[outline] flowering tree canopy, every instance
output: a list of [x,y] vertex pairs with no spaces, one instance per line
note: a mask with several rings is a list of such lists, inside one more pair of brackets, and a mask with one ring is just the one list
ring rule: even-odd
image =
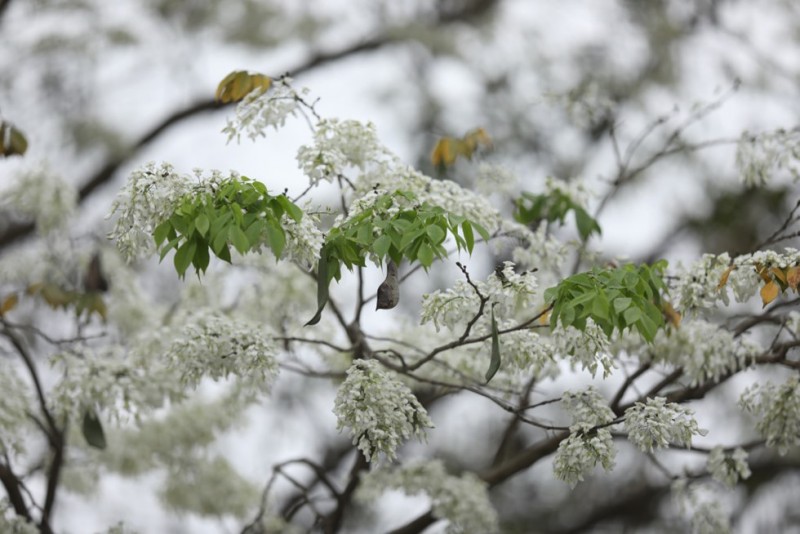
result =
[[[186,516],[216,519],[241,532],[421,532],[430,527],[463,533],[528,532],[535,528],[530,509],[550,532],[579,532],[604,523],[719,533],[731,529],[733,504],[784,472],[796,473],[800,440],[800,311],[800,251],[795,249],[800,201],[760,231],[761,239],[742,248],[698,254],[689,262],[669,262],[656,253],[634,261],[602,249],[604,209],[621,190],[673,155],[691,155],[718,144],[736,147],[731,162],[752,198],[781,179],[793,187],[799,178],[797,130],[778,130],[726,139],[686,140],[685,131],[701,123],[741,88],[738,80],[678,118],[651,117],[626,140],[618,132],[625,109],[586,88],[557,104],[587,121],[586,134],[607,145],[611,172],[600,181],[571,175],[532,179],[503,164],[520,147],[478,124],[426,144],[427,160],[413,163],[389,148],[374,123],[326,116],[313,88],[301,87],[291,76],[236,70],[218,81],[214,106],[230,106],[221,142],[267,144],[293,128],[308,129],[292,151],[302,181],[283,188],[269,175],[146,162],[131,168],[106,211],[107,236],[82,242],[73,231],[82,224],[79,204],[86,195],[45,167],[27,169],[4,192],[4,206],[32,226],[8,223],[8,243],[34,229],[35,240],[0,257],[0,484],[0,532],[60,532],[55,502],[89,497],[110,480],[154,479],[161,504]],[[24,157],[32,141],[5,119],[0,125],[0,157]],[[248,450],[244,437],[266,427],[263,442],[281,453]],[[108,532],[134,532],[136,522],[125,513],[109,522]],[[441,8],[442,21],[471,16]],[[474,2],[471,9],[488,10],[495,2]]]

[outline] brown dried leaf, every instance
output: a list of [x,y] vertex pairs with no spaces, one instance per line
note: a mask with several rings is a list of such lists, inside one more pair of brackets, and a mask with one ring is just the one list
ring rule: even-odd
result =
[[680,327],[682,316],[668,301],[664,300],[662,302],[662,312],[668,323],[672,324],[676,329]]
[[788,286],[796,292],[798,291],[798,285],[800,285],[800,266],[794,266],[786,270]]
[[787,283],[786,275],[780,268],[776,267],[771,267],[770,272],[774,275],[776,279],[780,280],[783,284]]
[[780,288],[778,284],[774,281],[770,281],[761,288],[760,293],[762,299],[763,307],[765,307],[777,298],[780,292]]
[[17,305],[18,301],[18,297],[15,293],[5,298],[0,306],[0,316],[4,315],[13,309]]
[[717,286],[717,290],[723,289],[726,285],[728,281],[729,277],[731,273],[735,268],[732,264],[724,271]]

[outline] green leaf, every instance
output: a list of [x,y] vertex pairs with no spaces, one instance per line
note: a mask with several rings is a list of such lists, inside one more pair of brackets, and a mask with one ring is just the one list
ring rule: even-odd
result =
[[629,307],[623,314],[623,318],[627,326],[631,326],[632,325],[641,319],[643,315],[640,309],[636,307]]
[[467,251],[471,254],[473,250],[474,246],[474,236],[472,226],[470,222],[465,220],[461,225],[462,230],[466,244]]
[[210,222],[206,214],[202,213],[195,219],[195,227],[199,234],[204,237],[208,231],[210,226]]
[[446,232],[442,228],[435,224],[433,224],[426,227],[426,234],[430,237],[431,241],[434,245],[440,243],[444,240],[446,236]]
[[373,242],[372,246],[372,250],[379,258],[383,259],[388,252],[392,244],[392,240],[388,235],[384,234],[379,237]]
[[422,243],[417,253],[417,257],[422,265],[427,268],[431,266],[433,262],[433,252],[430,246],[426,243]]
[[199,240],[196,251],[192,261],[192,263],[197,273],[205,272],[210,262],[209,249],[207,243],[203,240]]
[[583,208],[577,206],[573,208],[575,212],[576,222],[577,227],[582,240],[585,241],[594,233],[601,234],[601,229],[597,221],[588,214]]
[[163,241],[168,237],[170,230],[172,230],[172,225],[170,221],[166,220],[157,226],[153,234],[156,246],[160,246]]
[[196,242],[192,240],[183,243],[177,250],[174,259],[174,265],[178,274],[182,278],[185,274],[185,272],[193,260],[196,249]]
[[325,249],[323,249],[318,263],[317,276],[317,296],[318,308],[315,314],[304,326],[309,326],[317,324],[320,321],[322,313],[329,299],[329,285],[330,281],[328,260]]
[[266,228],[270,246],[276,258],[279,259],[285,247],[286,241],[284,230],[276,220],[268,220]]
[[89,408],[84,413],[82,424],[82,432],[83,436],[89,445],[93,447],[101,450],[106,448],[107,444],[102,424],[99,419],[96,413],[93,409]]
[[476,222],[472,221],[472,226],[478,233],[482,238],[483,240],[488,242],[489,241],[491,236],[490,235],[488,231],[481,225]]
[[230,225],[228,233],[228,238],[235,248],[240,254],[244,254],[250,249],[250,243],[247,237],[240,227],[236,225]]
[[492,379],[499,369],[501,363],[501,359],[499,341],[499,335],[493,307],[492,306],[491,315],[491,341],[492,345],[491,350],[491,356],[490,365],[485,375],[485,379],[487,383]]
[[616,298],[613,302],[614,309],[617,314],[621,313],[630,307],[633,299],[621,297],[620,298]]
[[292,219],[299,223],[302,220],[303,214],[302,210],[292,202],[284,195],[279,195],[277,198],[278,201]]

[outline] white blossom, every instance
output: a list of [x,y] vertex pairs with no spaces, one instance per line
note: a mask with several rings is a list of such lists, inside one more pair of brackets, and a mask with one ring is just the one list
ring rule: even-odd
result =
[[324,237],[317,224],[316,218],[305,212],[299,223],[285,213],[280,222],[286,236],[286,245],[282,257],[288,260],[296,262],[306,269],[311,269],[316,266],[324,241]]
[[671,494],[679,512],[683,515],[688,517],[692,534],[725,534],[730,532],[730,519],[719,503],[708,490],[707,486],[703,486],[696,483],[690,483],[686,478],[679,478],[671,485]]
[[556,477],[573,487],[579,482],[583,481],[585,476],[599,464],[607,471],[613,469],[615,462],[616,450],[613,444],[613,436],[607,428],[594,429],[594,425],[587,423],[579,423],[570,427],[570,435],[560,442],[554,460],[553,468]]
[[40,530],[34,522],[29,522],[24,518],[16,514],[8,499],[4,497],[0,501],[0,532],[7,534],[40,534]]
[[446,532],[456,534],[478,532],[488,534],[497,532],[499,528],[497,514],[489,499],[487,484],[471,473],[465,473],[459,477],[448,474],[443,463],[439,460],[413,462],[399,468],[391,469],[377,469],[364,476],[355,496],[361,501],[372,501],[386,489],[399,489],[410,495],[425,493],[431,498],[433,515],[439,519],[444,519],[448,521]]
[[19,176],[10,188],[2,191],[3,204],[15,212],[35,219],[37,231],[44,235],[62,227],[74,211],[77,204],[78,196],[76,188],[70,184],[49,168],[42,166]]
[[278,367],[274,343],[261,334],[258,326],[210,312],[201,310],[193,313],[187,318],[186,323],[169,346],[165,356],[169,366],[177,372],[183,385],[195,388],[205,376],[217,381],[234,375],[255,392],[269,386],[278,372]]
[[693,417],[693,411],[676,403],[667,403],[665,398],[661,397],[648,398],[645,403],[639,402],[625,412],[625,426],[630,441],[644,452],[651,452],[655,449],[667,447],[671,444],[685,446],[691,446],[692,435],[705,435],[706,430],[701,430]]
[[728,455],[722,447],[718,446],[713,448],[708,457],[707,461],[708,469],[714,479],[731,487],[735,486],[740,479],[746,479],[750,477],[751,472],[747,462],[748,457],[748,453],[741,448],[737,447],[733,452]]
[[506,193],[512,190],[519,180],[518,178],[511,170],[504,166],[485,162],[481,162],[478,167],[475,183],[476,190],[480,193],[488,195],[494,193]]
[[800,158],[800,129],[788,130],[779,129],[771,132],[754,135],[747,132],[743,133],[737,146],[736,164],[744,183],[749,187],[759,187],[768,184],[772,179],[775,172],[785,168],[796,182],[800,176],[797,160]]
[[376,461],[382,453],[390,461],[396,457],[396,450],[402,443],[413,435],[424,439],[426,428],[433,428],[433,424],[425,410],[409,388],[396,379],[375,360],[358,360],[347,370],[347,377],[340,387],[336,397],[333,411],[338,420],[337,429],[348,428],[353,441],[370,461]]
[[159,224],[170,217],[176,208],[181,198],[191,191],[191,183],[189,178],[178,174],[170,164],[163,163],[158,167],[152,162],[133,172],[113,203],[109,217],[116,215],[116,220],[109,238],[115,240],[118,248],[127,261],[152,255],[155,250],[154,231]]
[[268,91],[256,88],[243,98],[236,106],[234,118],[229,120],[221,132],[227,135],[228,142],[234,139],[239,141],[243,133],[254,142],[259,137],[265,137],[267,129],[271,127],[277,130],[284,126],[288,117],[296,115],[299,104],[299,99],[308,92],[304,87],[298,94],[291,86],[291,79],[285,77],[274,81]]
[[588,424],[594,426],[609,423],[615,419],[615,415],[609,406],[605,398],[592,386],[580,391],[566,391],[561,398],[561,404],[564,409],[572,415],[574,423]]
[[156,335],[139,341],[139,345],[130,353],[118,345],[109,345],[98,349],[82,346],[54,355],[51,362],[65,371],[63,377],[53,390],[52,402],[54,411],[81,418],[85,410],[101,407],[106,416],[112,419],[126,419],[129,415],[137,418],[162,406],[167,398],[178,399],[184,395],[175,377],[158,357],[161,346]]
[[331,181],[345,172],[348,167],[355,167],[364,170],[367,165],[387,154],[386,150],[378,140],[374,125],[370,123],[364,124],[354,120],[323,119],[316,124],[313,145],[304,145],[299,148],[297,158],[300,167],[313,185],[323,180]]
[[743,393],[739,402],[741,407],[746,411],[758,417],[756,428],[767,441],[767,445],[778,449],[780,454],[785,455],[793,447],[800,443],[800,380],[797,376],[793,376],[782,385],[776,386],[769,382],[752,386]]
[[580,364],[582,369],[587,370],[594,376],[601,365],[603,369],[603,378],[608,377],[615,366],[610,353],[610,340],[602,330],[590,317],[586,322],[584,330],[580,330],[572,326],[564,328],[560,325],[554,330],[550,340],[553,352],[558,355],[569,357],[573,364]]
[[560,272],[564,266],[570,248],[565,244],[551,236],[547,231],[548,221],[542,221],[534,233],[526,226],[513,221],[503,220],[501,230],[501,234],[516,240],[518,244],[514,248],[512,253],[513,261],[523,268]]
[[654,362],[668,363],[681,368],[691,380],[690,385],[692,386],[712,380],[717,380],[724,375],[735,372],[748,364],[760,351],[755,344],[734,337],[733,333],[705,320],[698,320],[683,321],[680,328],[669,331],[659,330],[652,345],[644,347],[646,358]]
[[727,292],[722,290],[719,286],[723,275],[730,263],[730,258],[726,253],[718,256],[711,254],[705,254],[702,258],[680,274],[674,288],[669,292],[677,298],[678,308],[684,313],[700,309],[715,308],[719,302],[728,303]]
[[0,375],[0,389],[3,393],[0,397],[0,452],[20,452],[24,450],[23,443],[24,434],[23,429],[28,419],[28,413],[32,412],[31,392],[13,368],[6,361],[3,371]]

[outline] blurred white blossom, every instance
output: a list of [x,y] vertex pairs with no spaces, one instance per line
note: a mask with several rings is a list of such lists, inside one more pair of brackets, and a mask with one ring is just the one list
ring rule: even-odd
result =
[[707,431],[701,430],[693,416],[693,411],[676,403],[667,403],[665,398],[661,397],[648,398],[645,403],[639,402],[625,412],[625,427],[628,433],[628,439],[643,452],[651,452],[655,449],[666,447],[670,445],[690,446],[693,435],[704,435]]
[[779,129],[774,131],[754,135],[747,132],[743,133],[737,146],[736,164],[744,183],[749,187],[759,187],[769,184],[776,172],[785,169],[796,182],[800,176],[800,168],[797,163],[800,158],[800,130],[796,129],[790,130]]
[[733,452],[728,455],[722,447],[718,446],[713,448],[708,457],[707,461],[708,469],[714,479],[731,487],[735,486],[739,480],[747,479],[752,474],[747,462],[748,453],[741,448],[736,448]]
[[0,375],[0,417],[0,453],[23,452],[24,435],[23,428],[28,421],[28,414],[33,412],[31,398],[32,393],[10,364],[5,361],[3,371]]
[[584,390],[576,391],[565,391],[561,398],[561,406],[572,415],[574,423],[588,424],[594,426],[601,425],[609,423],[615,419],[615,415],[609,406],[607,401],[592,385]]
[[756,428],[767,441],[767,445],[778,449],[779,453],[783,455],[788,453],[790,449],[800,443],[800,379],[794,375],[779,387],[769,382],[762,384],[756,384],[748,388],[742,395],[739,402],[742,408],[758,418]]
[[9,209],[24,216],[34,218],[38,232],[44,235],[62,227],[74,211],[78,201],[78,193],[75,187],[68,183],[49,168],[42,166],[19,176],[9,188],[2,191],[2,203]]
[[371,501],[388,489],[399,489],[410,495],[423,493],[431,497],[433,516],[448,521],[446,532],[453,534],[464,534],[475,533],[490,534],[498,531],[499,527],[497,514],[489,499],[487,485],[472,473],[465,473],[459,477],[448,474],[441,460],[414,461],[399,468],[374,470],[363,477],[355,496],[362,501]]
[[378,140],[374,125],[370,123],[364,124],[354,120],[324,119],[315,124],[314,145],[304,145],[299,148],[297,158],[300,167],[313,185],[323,181],[332,181],[352,166],[364,170],[366,166],[388,154],[386,150]]
[[347,372],[347,377],[340,387],[336,397],[333,410],[338,419],[337,430],[348,428],[354,443],[370,461],[376,461],[382,453],[390,461],[395,459],[397,448],[413,435],[424,439],[426,428],[433,428],[433,424],[425,410],[409,388],[396,379],[375,360],[356,360]]
[[40,530],[35,523],[29,522],[24,518],[16,514],[13,508],[7,498],[3,497],[0,501],[0,532],[7,534],[40,534]]
[[234,118],[229,120],[221,132],[227,135],[228,142],[234,139],[239,141],[243,133],[254,142],[259,137],[265,137],[267,128],[277,129],[284,126],[288,116],[295,116],[298,111],[299,99],[306,95],[309,91],[303,87],[298,94],[291,86],[291,79],[285,77],[274,81],[268,91],[264,91],[259,88],[253,90],[240,101],[236,106]]

